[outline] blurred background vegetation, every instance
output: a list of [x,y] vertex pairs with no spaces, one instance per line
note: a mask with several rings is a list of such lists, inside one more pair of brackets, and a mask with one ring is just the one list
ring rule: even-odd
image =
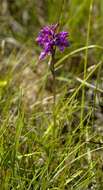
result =
[[[52,141],[51,134],[47,131],[45,138],[45,132],[52,124],[52,120],[50,116],[51,111],[52,87],[52,78],[50,74],[48,76],[48,58],[41,63],[37,61],[41,50],[35,42],[38,33],[43,26],[59,22],[61,30],[69,31],[70,47],[62,54],[57,51],[56,60],[60,60],[70,53],[72,55],[62,61],[63,65],[56,73],[57,79],[56,84],[57,92],[57,96],[60,96],[59,103],[57,110],[64,105],[61,102],[63,98],[67,99],[81,83],[83,76],[85,57],[85,51],[79,51],[79,48],[86,47],[89,15],[91,14],[91,19],[88,43],[91,47],[88,51],[87,68],[88,73],[94,69],[98,63],[103,61],[103,0],[94,0],[92,6],[91,13],[90,9],[91,0],[0,0],[0,122],[1,126],[0,133],[0,176],[1,190],[15,189],[42,190],[53,189],[64,190],[68,189],[89,190],[103,190],[103,156],[102,152],[93,154],[93,160],[87,168],[87,160],[77,159],[77,162],[65,169],[64,173],[58,173],[67,163],[61,164],[58,169],[58,166],[66,156],[69,148],[69,153],[76,149],[75,153],[65,162],[69,162],[77,157],[80,153],[84,154],[87,146],[82,149],[78,150],[82,143],[78,139],[78,130],[72,134],[71,130],[75,131],[75,127],[79,126],[80,118],[80,108],[81,104],[82,90],[79,91],[69,107],[63,112],[64,118],[58,114],[58,127],[57,134],[59,134],[58,140],[56,144]],[[90,135],[94,137],[93,141],[90,147],[95,149],[102,147],[103,135],[103,67],[101,63],[97,70],[94,72],[86,85],[86,96],[85,100],[86,106],[90,108],[85,110],[85,116],[92,112],[89,116],[89,125],[93,127],[90,131]],[[87,125],[87,119],[84,124]],[[34,152],[33,155],[28,153]],[[78,181],[77,185],[74,184]],[[83,133],[85,134],[85,129]]]
[[[27,64],[31,73],[34,69],[36,73],[38,69],[35,69],[35,66],[38,67],[39,73],[43,71],[41,67],[46,67],[42,64],[37,64],[38,60],[38,56],[40,52],[39,48],[35,41],[39,31],[44,25],[46,25],[59,22],[62,30],[64,29],[68,31],[70,35],[69,37],[71,45],[69,49],[62,54],[57,54],[57,60],[62,57],[69,52],[81,47],[86,46],[87,30],[88,24],[89,12],[90,0],[72,0],[74,1],[68,0],[40,0],[38,3],[38,0],[31,1],[25,0],[19,0],[15,1],[11,0],[10,1],[4,0],[0,0],[0,39],[1,57],[0,55],[1,63],[0,67],[1,72],[0,73],[1,76],[7,73],[7,68],[16,67],[22,72],[19,68]],[[103,42],[103,38],[102,33],[103,29],[102,25],[103,21],[103,0],[97,1],[94,0],[92,14],[90,30],[90,35],[88,45],[92,45],[96,44],[102,46]],[[74,73],[78,73],[80,74],[83,70],[83,65],[85,54],[84,52],[80,52],[82,53],[76,54],[66,61],[67,62],[66,67],[67,72]],[[102,56],[102,51],[95,50],[95,48],[89,51],[88,59],[89,59],[88,65],[93,65],[100,60],[100,56]],[[19,64],[17,60],[21,57]],[[24,54],[24,58],[22,59],[23,54]]]

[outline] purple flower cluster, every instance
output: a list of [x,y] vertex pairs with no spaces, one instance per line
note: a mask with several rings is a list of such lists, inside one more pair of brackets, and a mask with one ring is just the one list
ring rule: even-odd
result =
[[60,51],[64,51],[65,48],[69,46],[68,36],[68,32],[63,31],[61,32],[57,32],[58,26],[58,24],[53,25],[47,26],[42,29],[41,30],[36,40],[38,43],[43,49],[43,50],[40,55],[39,58],[40,60],[44,59],[46,55],[50,54],[53,55],[55,51],[56,47],[59,47]]

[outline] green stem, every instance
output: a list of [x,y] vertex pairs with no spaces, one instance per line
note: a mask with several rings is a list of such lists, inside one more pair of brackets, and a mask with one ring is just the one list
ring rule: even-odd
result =
[[[89,130],[88,123],[85,127],[85,130],[84,127],[83,121],[84,115],[85,99],[85,84],[83,84],[82,92],[82,96],[81,111],[81,139],[82,137],[83,128],[85,131],[85,138],[86,142],[88,142],[89,138]],[[91,0],[90,2],[89,15],[88,24],[87,31],[86,46],[86,47],[88,47],[90,35],[91,19],[92,12],[93,6],[93,1],[95,0]],[[91,150],[89,145],[87,144],[86,149],[87,147],[87,155],[88,165],[89,165],[91,169],[90,173],[91,171],[91,177],[92,175],[94,176],[93,164],[92,159]],[[88,55],[88,48],[87,48],[85,53],[84,69],[84,82],[86,79],[87,75],[87,71]],[[94,183],[95,179],[96,178],[92,179],[92,183]]]
[[[83,122],[82,122],[84,115],[85,100],[85,84],[83,84],[82,90],[82,94],[81,109],[81,132],[83,128]],[[88,24],[87,31],[86,46],[86,48],[87,46],[88,47],[89,42],[90,32],[91,19],[91,15],[93,3],[93,0],[91,0],[90,4],[89,15]],[[84,68],[84,82],[87,76],[87,69],[88,55],[88,48],[87,48],[86,49],[85,53]]]
[[54,67],[55,61],[55,57],[54,59],[55,53],[55,49],[54,52],[52,55],[51,61],[50,64],[50,69],[52,74],[53,80],[53,136],[55,136],[56,120],[56,115],[55,111],[56,105],[56,83],[55,70],[55,65]]
[[56,116],[55,112],[56,104],[56,81],[55,72],[54,63],[53,66],[53,74],[52,72],[53,78],[53,127],[55,132],[56,122]]

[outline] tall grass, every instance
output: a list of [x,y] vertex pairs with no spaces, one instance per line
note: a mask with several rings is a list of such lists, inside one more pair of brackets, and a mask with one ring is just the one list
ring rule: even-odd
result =
[[[1,61],[0,72],[0,157],[0,190],[18,189],[21,190],[64,190],[68,189],[75,190],[95,190],[103,189],[103,183],[102,160],[103,156],[102,117],[102,96],[103,92],[102,85],[103,81],[102,76],[102,67],[103,59],[102,52],[103,50],[101,33],[95,29],[96,27],[102,31],[101,24],[102,16],[102,7],[100,10],[101,3],[87,0],[82,1],[78,0],[70,1],[40,1],[40,6],[36,0],[30,2],[26,1],[15,1],[12,7],[7,0],[7,7],[9,14],[2,12],[1,18],[2,26],[0,31],[1,35],[1,52],[0,57]],[[48,60],[38,64],[38,58],[39,50],[33,40],[42,24],[57,22],[59,19],[61,26],[70,31],[71,47],[62,54],[57,53],[55,68],[56,100],[53,113],[53,80],[47,64]],[[22,32],[13,31],[7,22],[7,16],[12,17],[22,26]],[[10,44],[7,39],[17,40],[15,45]],[[55,118],[55,137],[53,132],[54,122]],[[28,17],[22,17],[26,14],[30,16]],[[3,32],[6,27],[5,37]],[[17,42],[20,42],[19,47],[17,46]],[[30,25],[30,29],[28,26],[28,21]],[[26,21],[25,18],[31,19]],[[98,36],[97,40],[94,36]],[[18,11],[16,14],[16,8]],[[25,13],[23,11],[24,7]]]

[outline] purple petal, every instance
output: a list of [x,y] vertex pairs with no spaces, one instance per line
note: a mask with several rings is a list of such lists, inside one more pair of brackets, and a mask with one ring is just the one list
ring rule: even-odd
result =
[[59,46],[60,51],[63,52],[65,48],[64,46]]
[[46,54],[43,50],[40,54],[39,59],[39,60],[43,60],[45,58]]

